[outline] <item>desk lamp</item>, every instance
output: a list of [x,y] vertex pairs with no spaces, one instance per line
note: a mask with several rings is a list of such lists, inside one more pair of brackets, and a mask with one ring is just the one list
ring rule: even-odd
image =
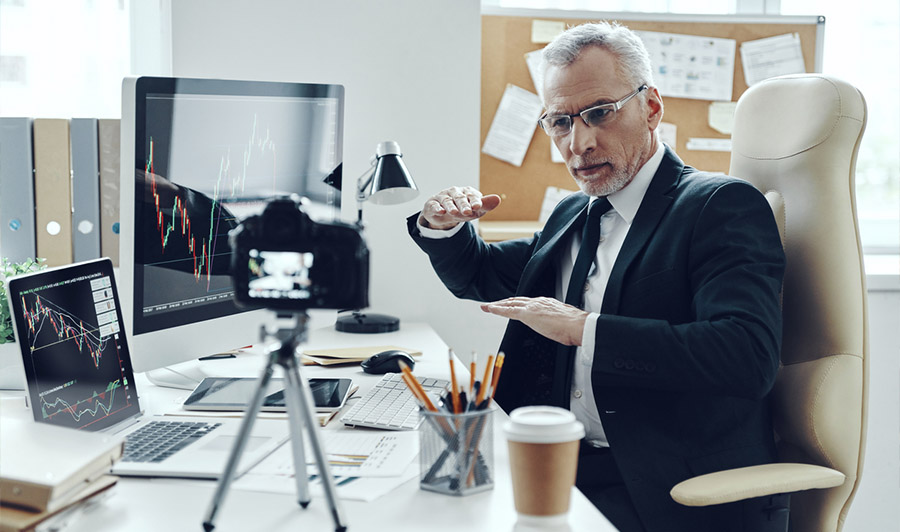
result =
[[[363,225],[362,219],[363,203],[367,201],[382,205],[400,204],[414,199],[418,194],[418,190],[403,161],[399,145],[393,141],[385,141],[378,144],[375,155],[372,160],[372,169],[368,171],[358,178],[357,191],[358,218],[356,223],[361,229]],[[399,318],[390,315],[364,313],[356,309],[351,315],[340,316],[337,320],[335,327],[337,331],[356,333],[379,333],[399,330]]]

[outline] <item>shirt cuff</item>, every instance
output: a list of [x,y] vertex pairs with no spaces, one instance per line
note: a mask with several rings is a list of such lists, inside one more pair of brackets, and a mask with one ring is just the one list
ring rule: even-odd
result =
[[585,322],[582,338],[581,352],[583,357],[583,362],[589,366],[592,364],[594,354],[597,324],[600,314],[598,313],[590,313]]
[[443,230],[426,227],[420,223],[417,218],[416,224],[419,232],[422,237],[432,239],[439,239],[450,238],[459,232],[464,225],[464,223],[460,223],[451,229]]

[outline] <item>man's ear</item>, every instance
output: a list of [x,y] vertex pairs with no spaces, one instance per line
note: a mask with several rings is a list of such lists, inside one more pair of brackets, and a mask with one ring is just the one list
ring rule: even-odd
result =
[[664,106],[660,95],[656,87],[650,87],[647,94],[646,105],[648,110],[648,114],[647,118],[648,122],[648,127],[651,131],[656,129],[661,121],[664,113]]

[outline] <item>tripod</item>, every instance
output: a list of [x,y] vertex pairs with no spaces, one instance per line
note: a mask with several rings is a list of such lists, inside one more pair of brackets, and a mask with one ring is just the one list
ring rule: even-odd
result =
[[276,363],[284,370],[286,386],[284,392],[288,417],[298,499],[299,504],[304,508],[308,506],[310,499],[302,432],[302,426],[306,427],[318,467],[337,532],[343,532],[347,529],[335,492],[334,481],[325,458],[312,410],[314,404],[308,384],[301,378],[295,352],[297,347],[306,340],[308,316],[305,311],[294,313],[276,313],[277,320],[293,320],[292,326],[279,326],[272,335],[263,329],[262,337],[274,336],[280,342],[267,350],[268,360],[243,420],[238,436],[207,512],[203,525],[205,531],[210,532],[215,528],[214,519],[234,478],[234,474],[251,432],[253,424],[260,410]]

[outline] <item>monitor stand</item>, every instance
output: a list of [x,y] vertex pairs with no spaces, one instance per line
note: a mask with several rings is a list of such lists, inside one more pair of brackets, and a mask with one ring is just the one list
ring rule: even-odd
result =
[[197,359],[147,371],[146,375],[149,381],[158,386],[182,389],[193,390],[205,377],[218,376],[207,371],[201,361]]

